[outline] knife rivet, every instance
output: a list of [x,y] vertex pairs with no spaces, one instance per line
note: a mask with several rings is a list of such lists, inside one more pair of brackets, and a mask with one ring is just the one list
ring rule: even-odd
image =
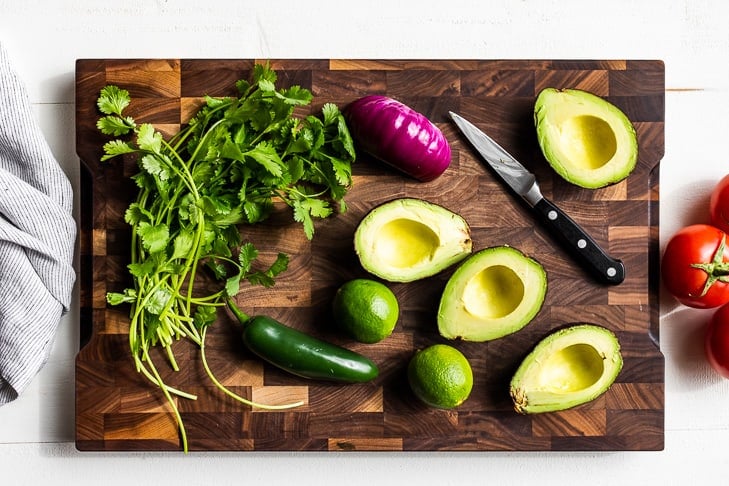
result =
[[547,215],[548,219],[553,221],[557,219],[558,215],[556,211],[552,210],[550,211],[549,211]]
[[578,248],[583,249],[587,246],[587,244],[586,240],[582,239],[579,239],[577,243]]
[[607,270],[607,273],[608,277],[613,277],[617,274],[617,270],[613,267],[609,267]]

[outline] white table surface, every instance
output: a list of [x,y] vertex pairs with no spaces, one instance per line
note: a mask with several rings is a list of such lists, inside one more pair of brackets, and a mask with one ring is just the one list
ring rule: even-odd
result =
[[[77,58],[152,57],[197,58],[467,58],[662,59],[666,67],[666,153],[661,165],[660,195],[661,247],[680,226],[705,220],[709,193],[718,179],[729,171],[728,137],[729,131],[729,11],[726,0],[580,1],[576,0],[384,1],[190,1],[0,0],[0,39],[28,87],[35,112],[55,154],[77,190],[79,183],[79,161],[75,154],[74,111],[74,63]],[[564,453],[197,453],[77,453],[74,444],[74,357],[78,347],[78,305],[62,320],[51,357],[30,388],[16,401],[0,408],[0,483],[5,484],[126,484],[135,479],[143,484],[184,479],[186,484],[212,484],[221,480],[252,484],[384,484],[420,480],[420,484],[509,484],[535,480],[542,484],[687,484],[724,475],[729,444],[729,380],[720,379],[708,366],[702,352],[702,329],[710,313],[681,307],[665,294],[661,300],[660,345],[666,359],[665,450],[660,452]]]

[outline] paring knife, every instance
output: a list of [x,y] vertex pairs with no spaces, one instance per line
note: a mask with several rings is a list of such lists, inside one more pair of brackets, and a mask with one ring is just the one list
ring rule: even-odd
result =
[[521,196],[536,212],[545,225],[565,244],[569,253],[577,256],[579,261],[601,282],[614,285],[620,284],[625,279],[625,268],[621,261],[610,256],[573,220],[559,208],[542,195],[534,175],[486,134],[464,118],[453,112],[448,112],[458,127],[483,158],[514,192]]

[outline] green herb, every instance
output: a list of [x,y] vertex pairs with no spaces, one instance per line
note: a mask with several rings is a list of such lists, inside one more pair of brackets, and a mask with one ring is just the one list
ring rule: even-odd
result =
[[[118,156],[136,156],[140,170],[133,178],[138,187],[137,199],[127,208],[124,219],[132,228],[131,262],[128,267],[134,286],[123,291],[107,294],[110,305],[131,304],[129,342],[137,369],[161,388],[176,415],[185,451],[187,447],[186,432],[172,394],[190,398],[194,396],[166,385],[149,356],[154,346],[161,346],[174,370],[178,369],[171,344],[184,337],[199,345],[204,366],[213,382],[227,394],[251,406],[270,407],[253,403],[226,390],[213,376],[204,357],[205,329],[215,321],[217,308],[225,305],[225,299],[236,294],[244,280],[256,285],[273,286],[277,275],[286,269],[289,258],[282,253],[266,270],[254,269],[258,251],[251,243],[244,243],[239,225],[258,223],[269,216],[276,200],[285,202],[309,239],[314,235],[314,219],[331,216],[337,203],[339,211],[346,211],[344,197],[352,183],[351,166],[355,158],[353,143],[342,114],[334,103],[324,104],[320,116],[294,117],[296,107],[311,104],[312,94],[299,86],[276,89],[276,73],[267,65],[255,65],[251,81],[237,81],[238,97],[205,98],[205,104],[181,131],[167,140],[150,124],[139,124],[124,112],[131,100],[128,92],[114,85],[102,88],[97,104],[103,116],[96,125],[102,133],[116,137],[128,135],[127,139],[113,139],[105,144],[102,162]],[[220,290],[204,295],[196,293],[197,272],[204,266],[221,282]]]

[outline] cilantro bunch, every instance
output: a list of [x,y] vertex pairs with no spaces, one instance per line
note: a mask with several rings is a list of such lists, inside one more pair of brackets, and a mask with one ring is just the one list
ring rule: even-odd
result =
[[[103,134],[119,137],[104,144],[102,162],[120,156],[135,156],[140,170],[133,178],[139,190],[123,216],[132,229],[131,263],[127,266],[134,285],[121,292],[110,292],[106,298],[111,305],[131,303],[129,342],[137,370],[159,386],[173,409],[179,425],[185,450],[187,446],[184,427],[172,396],[195,397],[165,384],[150,357],[150,349],[161,345],[173,370],[178,368],[171,344],[184,337],[199,345],[204,366],[212,381],[225,393],[245,403],[261,407],[225,389],[210,372],[204,354],[205,329],[215,321],[217,308],[238,292],[241,281],[270,286],[288,264],[288,257],[282,253],[266,270],[253,270],[259,250],[241,237],[241,226],[266,220],[277,200],[291,206],[293,219],[301,223],[308,239],[314,236],[314,219],[331,216],[337,203],[341,212],[346,210],[344,197],[352,183],[351,166],[355,159],[354,146],[344,118],[335,104],[324,104],[320,116],[294,117],[296,107],[311,104],[312,93],[298,86],[277,90],[277,74],[267,65],[255,65],[251,79],[236,82],[239,97],[208,97],[194,117],[175,135],[168,140],[150,124],[138,124],[124,113],[131,100],[128,92],[112,84],[102,89],[96,105],[103,115],[96,125]],[[204,264],[221,283],[218,290],[198,295],[195,275]]]

